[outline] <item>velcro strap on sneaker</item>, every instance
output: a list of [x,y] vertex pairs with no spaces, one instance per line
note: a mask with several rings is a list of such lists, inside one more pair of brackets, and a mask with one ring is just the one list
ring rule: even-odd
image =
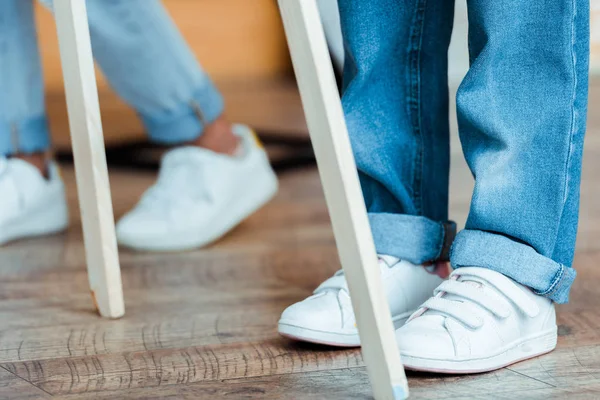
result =
[[510,316],[510,309],[506,300],[504,299],[492,289],[484,286],[479,287],[475,287],[465,282],[454,280],[446,280],[434,290],[434,296],[441,292],[467,299],[477,304],[486,309],[498,317],[504,319]]
[[470,276],[485,280],[490,285],[494,287],[499,291],[521,311],[531,318],[536,317],[540,311],[536,303],[531,299],[509,278],[497,272],[483,268],[469,267],[461,267],[452,272],[451,276],[460,276],[462,280],[468,280],[469,275]]
[[468,303],[460,303],[440,297],[432,297],[423,304],[422,307],[423,308],[441,313],[453,318],[464,324],[471,329],[477,329],[483,326],[484,320],[477,315],[478,311],[475,305]]

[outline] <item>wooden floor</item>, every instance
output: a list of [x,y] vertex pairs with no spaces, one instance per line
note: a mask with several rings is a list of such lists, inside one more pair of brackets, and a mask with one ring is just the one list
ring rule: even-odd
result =
[[[148,254],[122,251],[121,257],[127,314],[122,320],[102,320],[94,313],[87,286],[82,238],[71,167],[63,168],[71,206],[72,226],[67,234],[18,242],[0,250],[0,398],[44,398],[54,396],[66,399],[148,399],[157,398],[190,399],[213,398],[358,399],[369,398],[371,392],[360,352],[293,343],[276,335],[276,321],[284,307],[307,296],[320,282],[339,268],[328,216],[315,168],[285,172],[281,177],[281,191],[275,200],[214,246],[202,251],[174,254]],[[552,354],[486,374],[471,376],[441,376],[409,373],[412,398],[505,399],[600,398],[600,182],[600,117],[592,110],[600,105],[600,86],[593,90],[582,192],[582,219],[575,266],[579,272],[569,305],[558,307],[559,346]],[[152,175],[115,170],[111,172],[116,215],[121,216],[153,180]],[[453,151],[452,188],[452,217],[464,222],[473,182],[456,145]]]

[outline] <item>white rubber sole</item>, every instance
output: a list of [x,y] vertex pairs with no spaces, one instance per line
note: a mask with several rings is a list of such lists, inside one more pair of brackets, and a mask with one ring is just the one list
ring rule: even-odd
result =
[[[293,340],[338,347],[360,347],[360,339],[356,329],[343,331],[324,331],[303,327],[296,324],[292,321],[280,320],[278,324],[278,330],[279,334]],[[410,311],[393,317],[394,330],[400,328],[407,320],[414,311]]]
[[545,354],[552,351],[556,347],[557,339],[557,327],[513,342],[503,347],[496,353],[487,357],[474,359],[447,360],[424,358],[415,356],[408,352],[401,352],[402,360],[405,368],[411,370],[447,374],[466,374],[481,373],[496,370],[518,362]]
[[64,231],[68,226],[68,211],[65,203],[63,201],[52,204],[51,203],[46,206],[13,219],[1,226],[0,227],[0,246],[13,241],[21,239],[50,235]]
[[145,238],[123,237],[117,234],[118,244],[132,249],[142,251],[164,252],[185,251],[192,250],[206,246],[221,238],[231,230],[270,201],[276,194],[278,190],[277,176],[271,171],[267,173],[254,174],[252,180],[248,181],[246,186],[240,187],[238,193],[230,198],[228,203],[221,206],[221,211],[210,226],[195,227],[193,231],[189,230],[175,234],[171,234],[167,237]]

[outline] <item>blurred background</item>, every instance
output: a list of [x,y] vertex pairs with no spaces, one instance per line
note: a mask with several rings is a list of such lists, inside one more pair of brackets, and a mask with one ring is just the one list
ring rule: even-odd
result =
[[[224,93],[230,119],[235,121],[244,122],[259,129],[285,134],[305,131],[299,101],[293,84],[291,64],[277,6],[275,0],[221,0],[217,1],[167,0],[164,3],[205,69]],[[38,4],[36,11],[39,22],[39,33],[46,83],[51,128],[56,149],[60,152],[69,149],[70,144],[58,46],[53,18],[47,10]],[[100,96],[106,144],[109,148],[133,142],[142,143],[146,141],[142,126],[135,113],[122,102],[111,90],[102,76],[98,73]]]

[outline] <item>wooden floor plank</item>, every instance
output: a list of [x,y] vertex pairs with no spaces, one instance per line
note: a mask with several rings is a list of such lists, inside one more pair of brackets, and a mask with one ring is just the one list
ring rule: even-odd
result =
[[[67,386],[59,375],[53,380],[42,382],[41,387],[57,395],[76,394],[82,398],[158,398],[170,396],[178,398],[207,398],[213,396],[220,398],[321,398],[325,392],[328,398],[369,398],[368,379],[364,368],[340,367],[340,363],[321,366],[323,370],[285,373],[280,375],[260,373],[252,378],[231,378],[237,371],[231,364],[225,367],[216,365],[214,356],[204,353],[208,366],[193,364],[195,354],[185,353],[189,364],[179,364],[170,357],[171,366],[162,369],[152,366],[147,367],[145,376],[138,370],[135,357],[129,359],[134,372],[121,371],[118,379],[114,372],[104,370],[104,375],[76,375],[71,379],[71,371],[78,374],[82,367],[77,360],[70,364],[65,372],[66,382],[74,381]],[[467,399],[562,398],[566,396],[578,398],[592,398],[600,393],[600,371],[598,346],[586,346],[576,350],[560,349],[548,356],[525,362],[492,373],[469,376],[452,376],[446,377],[408,372],[412,398],[419,399]],[[215,377],[216,371],[225,371],[224,375]],[[260,363],[248,369],[257,371]],[[253,358],[246,366],[254,363],[257,358]],[[200,379],[196,379],[198,374],[206,374]],[[97,362],[87,367],[98,366]],[[150,359],[143,362],[155,362]]]
[[[225,380],[217,383],[209,382],[142,389],[72,395],[60,397],[66,399],[110,399],[114,398],[133,399],[150,399],[175,398],[184,400],[217,398],[230,399],[291,399],[323,399],[323,392],[327,393],[327,399],[365,399],[370,398],[367,373],[364,369],[353,368],[276,376],[252,379]],[[511,371],[502,370],[494,374],[488,374],[486,379],[481,379],[481,384],[473,388],[473,383],[455,382],[450,381],[442,383],[437,380],[434,386],[412,385],[411,390],[411,399],[499,399],[512,400],[516,398],[539,399],[563,399],[567,396],[576,399],[596,399],[599,393],[600,386],[596,385],[573,388],[555,388],[540,382],[536,382]],[[416,378],[409,373],[409,378],[413,384]],[[519,390],[509,389],[515,384],[519,386]],[[433,379],[418,378],[428,383]],[[454,390],[451,385],[457,385]],[[464,392],[471,393],[465,396]]]
[[0,367],[0,399],[13,399],[17,398],[22,399],[43,399],[50,398],[51,395],[22,378],[12,373],[5,369]]
[[249,379],[234,379],[138,389],[58,396],[62,399],[113,399],[117,398],[134,400],[159,399],[167,398],[184,400],[221,399],[308,399],[323,399],[323,393],[327,394],[327,399],[335,400],[340,399],[367,399],[371,395],[366,372],[363,368],[348,368],[342,369],[262,377]]
[[9,363],[0,365],[12,373],[26,379],[53,395],[163,386],[230,379],[247,378],[356,367],[363,367],[362,357],[358,349],[347,351],[339,350],[335,351],[324,347],[292,344],[278,339],[251,343],[226,344],[211,346],[129,352],[94,356],[59,358],[48,360]]

